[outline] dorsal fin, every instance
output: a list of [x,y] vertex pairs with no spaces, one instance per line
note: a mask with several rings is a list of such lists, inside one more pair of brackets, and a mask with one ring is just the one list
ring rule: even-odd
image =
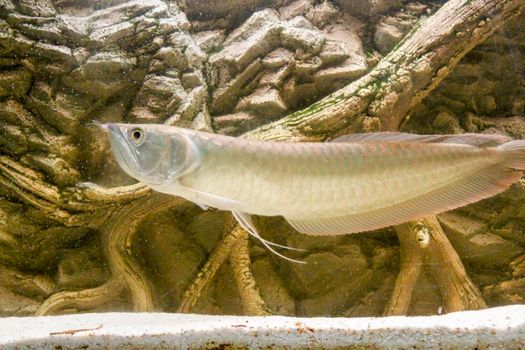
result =
[[463,144],[482,147],[491,147],[500,145],[511,140],[509,137],[496,134],[475,134],[471,133],[467,134],[430,135],[423,135],[395,132],[380,132],[376,133],[363,133],[344,135],[329,141],[332,142],[344,142],[348,143],[355,142],[401,142],[424,143],[444,143]]

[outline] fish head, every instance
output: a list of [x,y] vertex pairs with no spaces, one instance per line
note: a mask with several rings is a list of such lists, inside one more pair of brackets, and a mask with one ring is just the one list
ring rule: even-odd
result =
[[179,178],[195,169],[200,164],[200,153],[191,137],[185,129],[153,124],[129,124],[109,123],[100,126],[109,134],[110,144],[117,163],[127,174],[148,185],[162,185]]

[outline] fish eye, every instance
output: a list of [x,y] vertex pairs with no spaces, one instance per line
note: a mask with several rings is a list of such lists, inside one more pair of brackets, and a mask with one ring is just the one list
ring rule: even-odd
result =
[[144,131],[140,128],[134,128],[133,130],[132,128],[129,134],[130,139],[134,144],[139,145],[144,141]]

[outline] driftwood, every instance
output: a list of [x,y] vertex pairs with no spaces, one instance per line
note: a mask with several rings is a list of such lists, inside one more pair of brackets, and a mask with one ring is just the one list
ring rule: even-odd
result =
[[429,269],[439,288],[443,299],[444,307],[446,312],[481,309],[487,307],[480,292],[469,278],[458,255],[448,240],[439,223],[433,216],[423,220],[397,226],[396,231],[400,241],[401,251],[401,263],[394,290],[389,303],[386,308],[385,315],[406,315],[409,310],[412,292],[415,287],[421,271],[425,267]]
[[[426,96],[449,74],[464,55],[481,43],[510,18],[520,13],[525,5],[522,0],[450,0],[431,16],[419,22],[393,50],[386,56],[366,75],[306,108],[247,133],[240,137],[269,141],[325,141],[344,133],[386,130],[398,130],[404,119],[409,117],[412,108]],[[37,314],[57,313],[65,309],[89,309],[106,302],[126,289],[130,292],[131,300],[135,311],[151,311],[157,309],[146,277],[135,262],[130,250],[136,228],[146,215],[180,204],[180,200],[152,193],[146,186],[138,185],[108,189],[92,185],[71,187],[60,189],[51,185],[29,168],[21,165],[6,156],[0,159],[0,184],[12,195],[24,202],[38,208],[58,222],[69,227],[88,227],[101,230],[112,277],[102,286],[77,292],[60,292],[49,297],[38,309]],[[385,314],[405,314],[410,306],[411,291],[423,266],[427,267],[439,286],[447,311],[482,308],[486,306],[479,292],[467,275],[459,259],[435,218],[431,217],[419,223],[411,223],[395,228],[401,244],[401,268],[393,295]],[[244,313],[264,315],[270,313],[257,291],[257,286],[249,267],[248,235],[226,219],[225,234],[183,296],[179,311],[191,312],[204,288],[213,278],[220,266],[229,259],[241,297]],[[423,230],[428,232],[428,245],[424,247],[413,237]]]
[[433,15],[415,26],[406,36],[371,72],[340,90],[302,110],[248,133],[245,137],[263,140],[313,141],[326,140],[344,132],[350,132],[387,130],[394,131],[398,129],[403,119],[408,116],[411,109],[434,89],[452,70],[463,56],[483,41],[511,17],[520,13],[524,6],[522,1],[470,1],[450,0]]

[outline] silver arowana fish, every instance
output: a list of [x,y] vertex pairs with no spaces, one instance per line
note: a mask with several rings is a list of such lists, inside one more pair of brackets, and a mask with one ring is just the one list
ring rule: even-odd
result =
[[260,142],[162,125],[105,124],[101,126],[108,131],[113,152],[119,165],[131,176],[161,192],[183,197],[205,208],[209,206],[232,211],[239,224],[273,251],[269,245],[278,245],[262,239],[252,223],[250,215],[276,216],[281,214],[297,231],[311,235],[337,235],[367,231],[398,224],[446,211],[478,201],[501,192],[520,179],[525,169],[525,140],[513,141],[506,136],[478,134],[444,135],[420,135],[401,133],[380,133],[347,135],[326,143]]

